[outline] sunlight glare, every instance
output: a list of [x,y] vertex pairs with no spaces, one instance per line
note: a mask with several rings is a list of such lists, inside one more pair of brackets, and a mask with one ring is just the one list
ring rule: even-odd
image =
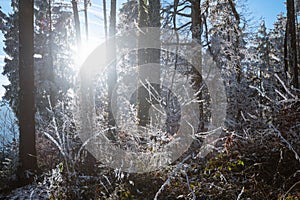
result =
[[95,42],[89,41],[91,42],[86,42],[82,44],[80,49],[78,50],[77,55],[75,59],[77,59],[77,62],[79,68],[85,61],[88,57],[95,49],[99,44],[97,43],[99,42]]
[[103,39],[98,38],[94,37],[90,37],[89,41],[82,42],[81,47],[76,50],[75,53],[74,60],[76,64],[74,67],[75,70],[78,71],[91,53],[101,44],[103,43]]

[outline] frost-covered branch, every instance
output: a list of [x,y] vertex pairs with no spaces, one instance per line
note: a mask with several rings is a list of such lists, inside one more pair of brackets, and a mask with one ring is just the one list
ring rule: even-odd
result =
[[177,172],[181,169],[185,162],[191,158],[191,155],[189,155],[183,159],[170,174],[167,179],[160,188],[155,195],[154,200],[158,200],[157,199],[160,193],[164,190],[166,186],[170,184],[171,179],[176,173]]

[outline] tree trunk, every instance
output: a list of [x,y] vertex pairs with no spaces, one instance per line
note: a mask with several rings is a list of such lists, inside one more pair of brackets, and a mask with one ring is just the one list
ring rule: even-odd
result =
[[84,0],[84,9],[85,23],[86,38],[87,41],[88,39],[88,34],[89,36],[88,29],[88,11],[87,10],[89,2],[88,0]]
[[287,71],[291,76],[291,83],[295,88],[299,88],[298,74],[297,49],[297,43],[295,19],[295,7],[294,0],[287,0],[287,19],[286,36],[285,40],[286,38],[285,46],[286,44],[285,51],[285,58],[286,62],[285,63],[285,68],[289,71]]
[[[141,66],[147,63],[148,63],[147,56],[147,50],[145,49],[140,49],[139,47],[143,40],[141,32],[140,34],[139,32],[137,41],[138,43],[138,54],[137,58],[138,68],[138,77],[139,75],[138,84],[137,107],[137,109],[138,125],[144,127],[148,124],[149,124],[149,107],[148,103],[146,99],[147,92],[140,83],[140,81],[146,81],[142,77],[146,76],[146,72],[142,70]],[[147,18],[145,1],[143,0],[139,0],[138,3],[138,27],[143,28],[147,27],[148,25],[148,20]]]
[[[151,33],[153,38],[159,38],[155,41],[150,42],[158,42],[154,44],[156,48],[141,49],[140,44],[146,39],[143,34],[139,33],[138,38],[138,73],[139,79],[137,95],[137,109],[138,125],[141,127],[145,127],[150,124],[149,112],[150,106],[156,102],[148,102],[149,91],[143,86],[150,83],[152,87],[159,93],[159,88],[160,72],[160,68],[156,69],[150,68],[144,65],[150,63],[160,64],[160,34],[159,30],[160,26],[160,0],[153,0],[149,1],[149,6],[145,5],[145,1],[139,0],[138,26],[141,28],[153,27],[157,27],[156,32],[152,29]],[[151,66],[156,66],[155,64]],[[149,29],[146,31],[150,31]]]
[[110,37],[113,37],[115,35],[116,31],[116,0],[111,0],[111,4],[110,17],[110,22],[109,33]]
[[50,99],[51,107],[55,107],[56,103],[56,93],[54,88],[55,82],[54,62],[53,59],[53,46],[54,42],[53,39],[52,22],[52,7],[51,0],[49,2],[49,8],[48,6],[49,14],[49,39],[50,43],[49,48],[49,68],[50,66],[49,72],[50,70],[49,77],[48,76],[50,84],[51,82],[50,89]]
[[[236,21],[236,27],[234,27],[234,32],[236,35],[236,37],[233,45],[235,56],[239,56],[239,49],[240,43],[239,45],[240,39],[239,32],[240,16],[236,9],[236,6],[233,0],[228,0],[229,4]],[[237,76],[237,83],[240,84],[242,77],[242,71],[241,66],[239,62],[239,60],[236,64],[235,68]]]
[[[201,44],[201,37],[203,30],[200,5],[201,5],[201,0],[194,0],[196,1],[191,1],[192,6],[191,7],[191,17],[192,23],[191,30],[192,32],[193,46]],[[201,101],[202,97],[202,92],[200,91],[201,92],[197,91],[202,88],[203,81],[202,80],[202,53],[200,48],[198,52],[197,50],[197,55],[194,55],[193,58],[192,62],[193,66],[192,83],[197,93],[198,93],[197,98],[198,101]],[[199,124],[198,131],[202,131],[204,128],[204,118],[203,103],[199,102]]]
[[76,37],[78,48],[81,46],[81,36],[80,25],[79,16],[78,9],[77,0],[72,0],[72,5],[74,17],[75,29],[76,33]]
[[19,120],[19,129],[20,133],[19,137],[19,159],[20,165],[18,169],[18,177],[21,184],[25,184],[33,180],[32,174],[28,179],[28,172],[35,172],[37,169],[37,162],[35,140],[35,104],[34,100],[35,96],[34,75],[33,59],[34,47],[33,36],[34,32],[33,19],[33,0],[23,0],[19,2],[19,89],[20,87],[19,94],[20,100],[18,120]]
[[[156,27],[159,29],[161,24],[160,23],[160,0],[150,0],[149,3],[149,12],[148,10],[149,18],[149,27]],[[149,59],[149,63],[160,63],[160,48],[156,48],[158,49],[148,49]],[[154,38],[157,38],[155,46],[160,47],[160,33],[158,30],[156,33],[156,31],[151,34],[155,34]],[[157,82],[158,81],[160,77],[160,71],[158,68],[157,73],[155,78]]]
[[109,31],[110,42],[108,44],[107,42],[108,52],[108,62],[110,63],[108,71],[108,93],[109,99],[108,104],[109,116],[108,123],[110,127],[114,127],[115,126],[115,122],[111,109],[112,93],[116,84],[117,80],[116,63],[116,44],[114,36],[115,36],[116,32],[116,0],[111,0],[110,18]]
[[107,31],[107,21],[106,6],[106,0],[103,0],[103,9],[104,23],[105,38],[106,40],[107,38],[107,34],[108,36]]

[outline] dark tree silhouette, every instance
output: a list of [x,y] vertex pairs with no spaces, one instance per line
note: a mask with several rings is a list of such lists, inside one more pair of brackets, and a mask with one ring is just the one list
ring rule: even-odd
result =
[[37,169],[37,163],[35,141],[35,105],[34,98],[35,94],[34,77],[33,57],[34,47],[33,36],[34,32],[33,21],[33,0],[23,0],[19,2],[19,94],[20,100],[18,120],[19,120],[20,139],[19,144],[19,161],[20,163],[18,171],[18,177],[21,183],[25,183],[32,180],[32,176],[28,176],[28,172],[35,172]]
[[284,51],[285,59],[285,69],[286,73],[289,73],[291,77],[291,83],[295,88],[299,88],[298,76],[297,55],[297,39],[296,35],[295,14],[295,4],[294,0],[287,0],[287,22],[286,27],[285,48],[285,53]]
[[[150,48],[144,49],[140,48],[140,46],[146,38],[140,32],[137,39],[138,45],[138,66],[139,79],[143,84],[147,85],[147,82],[151,83],[155,82],[159,82],[160,78],[160,69],[156,69],[154,70],[147,67],[143,67],[144,64],[153,63],[160,64],[160,32],[155,32],[157,33],[152,32],[154,38],[158,38],[155,45],[158,48]],[[147,6],[147,1],[139,0],[138,3],[138,25],[140,28],[153,27],[160,27],[160,0],[153,0],[149,1]],[[150,123],[149,112],[151,105],[148,101],[147,97],[149,93],[139,81],[138,85],[139,86],[137,102],[138,109],[137,113],[139,122],[138,121],[139,126],[144,127]],[[152,85],[156,90],[160,90],[153,85]]]
[[87,41],[88,39],[89,34],[88,29],[88,6],[90,3],[90,1],[86,0],[84,0],[84,10],[85,24],[86,38]]
[[106,6],[106,0],[103,0],[103,10],[104,24],[105,38],[106,40],[107,38],[107,21]]
[[79,48],[81,45],[81,38],[80,23],[78,11],[78,7],[77,0],[72,0],[72,5],[74,17],[75,28],[76,34],[77,44]]

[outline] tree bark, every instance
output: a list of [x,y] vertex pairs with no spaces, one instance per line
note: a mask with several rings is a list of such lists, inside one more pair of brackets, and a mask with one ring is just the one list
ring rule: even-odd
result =
[[34,36],[33,15],[33,0],[23,0],[19,2],[19,89],[20,87],[19,94],[20,100],[18,121],[19,119],[19,133],[20,131],[19,140],[19,160],[18,177],[21,184],[25,184],[33,180],[33,176],[32,175],[28,177],[28,172],[34,173],[37,169],[37,162],[35,140],[35,103],[34,101],[35,97],[34,74],[34,62],[33,58],[34,50],[33,34]]
[[[151,105],[158,102],[148,102],[149,96],[149,91],[144,86],[150,83],[151,87],[155,89],[157,93],[161,93],[157,90],[159,90],[160,68],[156,69],[150,68],[144,64],[153,63],[160,65],[160,34],[159,30],[160,26],[160,0],[152,0],[148,1],[149,5],[147,6],[143,0],[138,0],[139,5],[138,21],[138,26],[141,28],[146,28],[146,31],[151,31],[146,27],[157,27],[157,30],[151,29],[152,38],[157,38],[157,40],[152,42],[157,42],[154,44],[156,48],[150,48],[144,49],[140,48],[140,44],[146,39],[141,32],[138,36],[138,56],[137,56],[139,83],[138,82],[137,109],[138,125],[141,127],[145,127],[150,124],[149,112]],[[156,64],[151,66],[157,66]]]
[[54,62],[53,59],[53,39],[52,22],[52,1],[50,0],[49,3],[49,8],[48,6],[49,14],[49,39],[50,43],[49,48],[49,70],[50,72],[49,77],[48,77],[51,84],[50,87],[50,99],[51,107],[55,107],[56,103],[56,93],[54,88],[55,82]]
[[[149,104],[146,99],[147,91],[145,91],[145,90],[140,82],[141,81],[143,81],[143,84],[145,80],[144,76],[146,76],[146,72],[143,70],[141,66],[147,63],[148,63],[147,54],[147,50],[145,49],[140,49],[140,44],[143,42],[142,33],[138,33],[137,43],[138,47],[137,53],[138,53],[137,59],[138,67],[138,77],[139,75],[138,81],[137,110],[138,125],[144,127],[150,122],[149,115]],[[143,0],[139,0],[138,3],[138,27],[140,28],[144,28],[148,26],[148,18],[147,18],[145,1]]]
[[106,6],[106,0],[103,0],[103,8],[104,22],[104,28],[105,34],[105,38],[106,40],[108,35],[107,32],[107,21]]
[[[201,6],[201,0],[194,0],[196,1],[191,1],[192,6],[191,7],[191,16],[192,24],[191,29],[193,42],[192,46],[195,47],[195,45],[197,45],[201,44],[201,37],[203,30],[203,26],[202,22],[200,4]],[[198,92],[198,90],[202,88],[203,81],[202,78],[202,53],[200,48],[197,52],[197,54],[193,56],[192,62],[193,66],[192,83],[197,93],[198,93],[197,98],[198,101],[201,101],[202,97],[202,91]],[[203,103],[199,102],[199,122],[198,131],[202,131],[204,128],[204,118]]]
[[295,88],[299,88],[298,74],[297,47],[296,24],[295,26],[295,7],[294,0],[287,0],[287,19],[286,36],[285,40],[286,38],[285,46],[286,44],[285,51],[285,61],[286,59],[285,65],[285,69],[287,69],[291,76],[291,83]]
[[116,44],[114,36],[115,36],[116,32],[116,0],[111,0],[110,18],[109,31],[110,42],[108,44],[107,42],[108,54],[108,58],[107,58],[110,64],[109,66],[108,73],[108,93],[109,99],[108,103],[109,115],[108,123],[110,127],[114,127],[115,125],[115,120],[112,113],[111,109],[112,93],[116,84],[117,80],[116,63],[116,52],[117,54],[116,47],[117,49]]
[[89,34],[88,29],[88,10],[87,12],[88,8],[89,0],[84,0],[84,9],[85,23],[86,38],[87,41],[88,39]]
[[80,23],[78,9],[77,0],[72,0],[72,5],[74,17],[75,29],[76,33],[76,37],[78,48],[81,46],[81,38]]

